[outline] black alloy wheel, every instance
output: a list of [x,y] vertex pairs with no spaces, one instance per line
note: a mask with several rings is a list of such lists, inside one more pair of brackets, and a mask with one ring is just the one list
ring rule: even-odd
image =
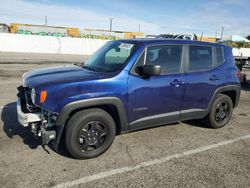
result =
[[94,108],[92,109],[88,109],[80,111],[74,114],[68,121],[66,126],[65,135],[66,147],[69,152],[74,158],[81,159],[87,159],[96,157],[100,155],[106,151],[110,147],[114,140],[116,133],[116,126],[114,121],[110,114],[103,110],[98,108]]
[[218,94],[213,101],[210,108],[210,111],[205,120],[208,125],[213,128],[221,128],[225,126],[229,121],[231,118],[233,110],[233,104],[232,99],[228,96],[224,94]]
[[223,122],[223,121],[227,120],[228,117],[230,113],[230,106],[228,102],[226,101],[220,101],[222,102],[218,103],[215,111],[215,121],[219,123]]
[[83,126],[83,128],[79,131],[78,136],[78,140],[79,146],[82,151],[82,152],[95,150],[96,149],[100,147],[105,141],[106,137],[108,133],[108,129],[106,125],[103,123],[99,121],[91,121]]

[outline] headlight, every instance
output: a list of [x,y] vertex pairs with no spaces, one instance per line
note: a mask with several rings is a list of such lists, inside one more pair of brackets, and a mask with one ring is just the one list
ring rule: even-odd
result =
[[26,84],[25,80],[25,76],[27,72],[23,74],[22,77],[22,81],[21,79],[23,87],[27,87]]
[[30,94],[33,105],[34,103],[35,105],[36,93],[34,89],[32,89]]

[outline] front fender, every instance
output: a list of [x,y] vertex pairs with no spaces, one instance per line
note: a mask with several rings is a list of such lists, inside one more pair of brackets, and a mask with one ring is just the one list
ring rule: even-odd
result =
[[125,132],[128,131],[128,124],[127,120],[126,111],[123,103],[119,98],[115,97],[100,97],[98,98],[94,98],[76,101],[69,103],[63,107],[59,114],[55,124],[57,132],[57,137],[53,142],[53,144],[56,150],[58,150],[59,143],[65,126],[70,114],[76,110],[78,110],[94,106],[107,105],[111,105],[115,106],[118,112],[120,120],[121,132]]
[[71,102],[64,106],[60,112],[55,124],[57,126],[64,126],[70,114],[75,111],[78,110],[94,106],[107,105],[111,105],[115,106],[118,112],[120,120],[121,126],[121,131],[125,131],[128,129],[128,125],[127,120],[126,111],[122,101],[119,98],[115,97],[98,97],[100,98],[95,98],[87,99]]

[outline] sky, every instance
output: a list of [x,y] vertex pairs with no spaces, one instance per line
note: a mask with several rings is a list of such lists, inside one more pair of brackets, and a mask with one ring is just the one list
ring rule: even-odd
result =
[[48,25],[84,28],[109,29],[109,18],[113,18],[113,30],[132,31],[138,32],[140,24],[140,31],[146,34],[181,33],[194,33],[199,37],[203,31],[203,36],[215,36],[217,30],[217,36],[220,37],[222,25],[224,28],[224,36],[233,34],[245,36],[250,34],[250,0],[153,0],[149,1],[145,0],[0,0],[1,4],[0,9],[0,23],[8,23],[45,24],[45,17],[47,15]]

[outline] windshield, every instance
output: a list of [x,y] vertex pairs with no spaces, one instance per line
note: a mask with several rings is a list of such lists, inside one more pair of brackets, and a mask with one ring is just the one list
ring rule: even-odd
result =
[[96,52],[84,63],[83,67],[89,70],[101,72],[114,72],[122,69],[133,52],[135,48],[135,44],[119,41],[110,41],[112,42],[108,42]]

